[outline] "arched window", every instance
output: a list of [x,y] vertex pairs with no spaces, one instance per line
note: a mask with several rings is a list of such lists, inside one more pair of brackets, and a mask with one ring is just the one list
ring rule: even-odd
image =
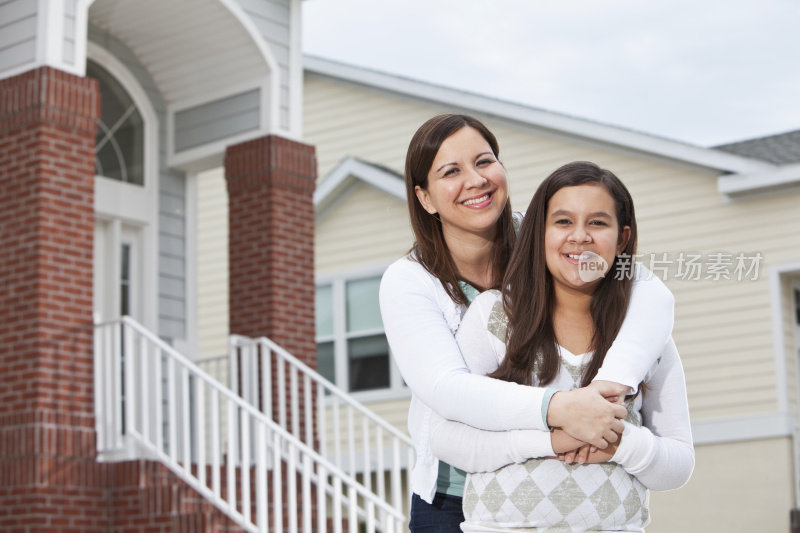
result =
[[142,116],[129,94],[110,73],[93,61],[87,61],[87,76],[98,79],[102,105],[96,140],[96,174],[108,178],[136,185],[144,185],[144,126]]

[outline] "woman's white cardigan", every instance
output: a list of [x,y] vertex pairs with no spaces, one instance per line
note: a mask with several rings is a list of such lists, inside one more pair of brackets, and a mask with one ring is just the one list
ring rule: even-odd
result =
[[[461,422],[482,429],[499,431],[521,429],[547,430],[546,413],[542,405],[546,389],[515,384],[469,373],[454,336],[466,308],[453,302],[438,279],[410,256],[406,256],[391,264],[383,276],[380,287],[380,306],[385,331],[391,351],[403,378],[412,393],[408,416],[408,428],[416,450],[416,459],[411,478],[411,490],[429,503],[435,494],[439,460],[432,454],[429,442],[432,408],[443,418]],[[630,306],[620,333],[606,356],[604,365],[596,378],[624,384],[636,389],[660,353],[672,331],[674,299],[664,284],[638,264]]]

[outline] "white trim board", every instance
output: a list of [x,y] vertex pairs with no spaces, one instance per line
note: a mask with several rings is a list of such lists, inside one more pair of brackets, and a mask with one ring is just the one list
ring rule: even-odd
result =
[[789,407],[789,395],[786,363],[787,357],[784,341],[784,318],[782,300],[781,279],[784,274],[800,273],[800,263],[789,263],[789,264],[770,266],[769,275],[771,316],[772,316],[773,349],[775,364],[776,391],[779,413],[788,413]]
[[797,426],[790,415],[776,413],[756,416],[711,420],[691,423],[694,445],[709,445],[754,440],[759,440],[784,437],[788,438],[792,437]]

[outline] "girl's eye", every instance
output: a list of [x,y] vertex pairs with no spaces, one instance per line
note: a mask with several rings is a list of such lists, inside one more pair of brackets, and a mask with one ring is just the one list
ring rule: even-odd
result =
[[452,175],[458,172],[458,169],[454,167],[449,169],[443,174],[443,177],[447,177]]
[[571,222],[567,219],[559,219],[555,221],[555,224],[560,225],[566,225],[570,223]]
[[600,226],[606,226],[608,225],[605,221],[601,220],[596,220],[590,222],[591,225]]

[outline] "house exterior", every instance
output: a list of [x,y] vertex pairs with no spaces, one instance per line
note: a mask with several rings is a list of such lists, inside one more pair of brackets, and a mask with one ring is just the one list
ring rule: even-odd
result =
[[[275,450],[275,443],[306,461],[315,450],[283,431],[266,415],[197,369],[196,255],[197,239],[196,175],[206,169],[224,166],[231,216],[226,225],[231,245],[228,332],[251,337],[267,336],[313,366],[313,195],[316,173],[315,150],[302,140],[302,67],[300,45],[300,0],[51,0],[11,0],[0,5],[0,321],[0,529],[7,531],[265,531],[268,511],[274,524],[297,522],[290,504],[282,517],[280,469],[287,464]],[[221,417],[231,429],[221,440],[218,422],[204,439],[204,418],[215,420]],[[302,520],[325,515],[316,504],[307,506]],[[267,480],[273,480],[275,498],[267,506]],[[287,474],[283,487],[288,495],[296,480]]]
[[[691,483],[679,492],[653,495],[654,531],[670,529],[708,531],[785,530],[797,500],[797,313],[800,285],[797,140],[794,133],[710,150],[300,55],[300,0],[11,0],[0,4],[0,344],[0,529],[7,531],[265,531],[273,528],[337,531],[357,522],[372,531],[401,523],[405,489],[398,471],[411,462],[406,441],[392,426],[404,428],[409,393],[390,358],[377,307],[377,286],[383,270],[411,246],[402,181],[404,149],[417,126],[435,113],[458,110],[481,117],[499,137],[515,206],[523,209],[542,177],[566,160],[589,159],[615,170],[632,189],[640,215],[642,262],[653,261],[677,297],[675,337],[686,367],[699,463]],[[283,352],[283,362],[244,364],[249,355]],[[227,365],[204,372],[196,364],[230,352]],[[331,389],[312,371],[316,368],[346,392]],[[356,405],[364,401],[380,418]]]
[[[354,343],[360,333],[348,330],[347,305],[364,306],[358,291],[374,291],[382,270],[409,249],[412,241],[402,185],[404,153],[414,130],[433,114],[460,111],[480,117],[496,135],[509,176],[512,206],[523,211],[540,181],[559,165],[572,160],[591,160],[617,173],[629,187],[637,204],[641,260],[663,279],[677,298],[674,336],[685,366],[697,459],[693,479],[679,491],[652,494],[653,521],[647,531],[788,531],[791,510],[798,507],[797,375],[800,292],[800,147],[797,132],[710,149],[698,147],[390,75],[314,58],[305,58],[304,136],[317,150],[319,179],[315,194],[316,216],[317,339],[320,362],[342,387],[354,389],[352,381],[364,357],[377,361],[388,349],[375,343],[369,356]],[[383,363],[383,378],[373,378],[373,388],[355,392],[388,419],[403,425],[409,396],[391,363]],[[377,334],[377,322],[363,331],[367,337]]]

